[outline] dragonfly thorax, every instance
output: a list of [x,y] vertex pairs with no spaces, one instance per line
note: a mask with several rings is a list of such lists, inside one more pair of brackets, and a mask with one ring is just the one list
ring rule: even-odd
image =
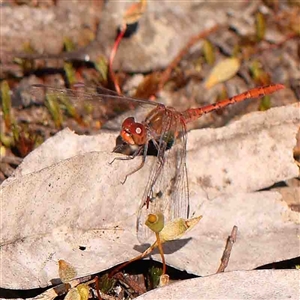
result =
[[133,117],[128,117],[130,118],[125,119],[122,125],[122,129],[120,134],[124,142],[131,145],[143,145],[146,143],[147,137],[146,130],[144,125],[135,121]]

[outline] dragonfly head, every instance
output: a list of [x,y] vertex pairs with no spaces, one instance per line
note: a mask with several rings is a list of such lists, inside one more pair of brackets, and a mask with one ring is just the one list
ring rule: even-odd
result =
[[131,145],[145,145],[147,136],[145,127],[143,124],[136,122],[135,121],[133,117],[127,117],[129,118],[125,119],[122,125],[122,129],[120,134],[124,142],[125,142]]

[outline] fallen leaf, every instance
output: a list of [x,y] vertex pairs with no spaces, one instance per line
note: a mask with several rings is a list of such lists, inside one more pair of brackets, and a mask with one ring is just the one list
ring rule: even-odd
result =
[[214,66],[209,75],[204,85],[208,89],[219,83],[223,82],[230,79],[232,77],[237,73],[240,67],[240,60],[237,58],[229,58],[221,61],[216,65]]
[[59,274],[60,278],[64,284],[70,281],[74,278],[75,278],[77,274],[75,268],[70,264],[64,260],[60,260],[58,261],[59,269]]
[[138,22],[141,17],[144,13],[146,9],[147,3],[147,1],[145,0],[141,0],[137,3],[135,3],[130,6],[125,13],[123,17],[124,23],[128,25],[131,24]]

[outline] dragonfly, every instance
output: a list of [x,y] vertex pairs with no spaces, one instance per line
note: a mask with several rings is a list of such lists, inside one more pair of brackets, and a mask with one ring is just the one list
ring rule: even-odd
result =
[[83,85],[75,90],[63,88],[59,89],[37,85],[33,87],[35,91],[39,89],[62,96],[76,106],[83,103],[94,102],[98,103],[97,115],[108,115],[107,107],[122,106],[128,107],[137,106],[145,109],[140,120],[130,116],[123,121],[117,143],[113,151],[122,153],[127,146],[132,150],[126,157],[117,157],[116,159],[126,160],[141,157],[141,161],[139,165],[127,174],[123,183],[126,181],[127,177],[142,169],[146,162],[149,152],[156,156],[155,162],[152,164],[145,189],[140,201],[137,211],[136,231],[139,242],[145,242],[151,233],[145,225],[145,221],[150,213],[163,213],[166,222],[179,218],[189,219],[189,193],[186,160],[187,130],[187,124],[196,120],[206,114],[223,108],[229,105],[249,99],[259,98],[277,92],[285,87],[281,84],[272,84],[265,86],[257,87],[232,97],[213,104],[209,104],[198,108],[191,108],[182,112],[158,102],[121,96],[113,92],[101,88],[91,89]]

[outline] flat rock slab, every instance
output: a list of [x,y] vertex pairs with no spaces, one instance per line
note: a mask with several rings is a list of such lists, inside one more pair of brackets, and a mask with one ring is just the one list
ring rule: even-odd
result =
[[142,300],[155,299],[159,300],[172,299],[267,299],[290,299],[294,300],[299,299],[300,294],[299,287],[299,279],[300,274],[298,270],[261,270],[257,271],[243,271],[229,272],[177,282],[154,290],[142,295],[135,299]]
[[[58,259],[65,259],[76,269],[78,277],[104,270],[136,256],[146,249],[146,245],[139,245],[135,232],[136,212],[148,179],[150,168],[156,158],[148,156],[146,165],[138,172],[130,176],[123,186],[121,182],[126,174],[138,166],[140,162],[139,158],[128,161],[119,161],[109,164],[115,156],[107,151],[116,136],[103,133],[96,137],[80,137],[66,130],[45,143],[26,158],[14,176],[2,184],[1,189],[3,217],[1,221],[1,251],[3,256],[2,271],[6,276],[2,278],[1,287],[13,289],[26,289],[49,285],[52,279],[58,278]],[[266,264],[300,256],[298,232],[299,214],[291,210],[281,193],[269,191],[255,192],[274,183],[298,176],[298,169],[292,157],[296,134],[300,124],[299,106],[289,106],[249,115],[226,127],[213,130],[199,130],[189,133],[187,160],[189,174],[191,214],[204,216],[199,224],[181,239],[165,245],[166,262],[175,267],[202,276],[216,273],[227,237],[234,225],[238,226],[238,238],[233,250],[228,270],[248,270]],[[88,152],[104,144],[103,151]],[[155,252],[152,258],[160,260],[160,256]],[[290,193],[299,193],[299,189],[291,189]],[[94,142],[98,138],[104,143]],[[165,155],[172,155],[172,150]],[[163,175],[168,175],[167,169]]]

